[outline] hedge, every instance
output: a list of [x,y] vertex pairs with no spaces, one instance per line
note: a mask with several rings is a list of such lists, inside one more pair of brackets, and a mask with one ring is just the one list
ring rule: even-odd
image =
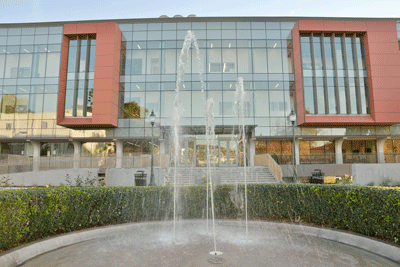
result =
[[[169,187],[52,187],[48,188],[36,188],[24,190],[0,190],[0,250],[6,250],[21,244],[54,235],[91,227],[139,221],[168,220],[173,218],[173,188]],[[310,223],[323,226],[353,231],[364,235],[381,238],[395,243],[400,244],[400,190],[358,186],[273,184],[248,184],[248,215],[250,219],[275,220]],[[244,186],[222,185],[215,187],[214,197],[216,217],[220,219],[244,218]],[[206,187],[202,186],[180,187],[177,197],[177,212],[179,217],[190,219],[206,217]]]

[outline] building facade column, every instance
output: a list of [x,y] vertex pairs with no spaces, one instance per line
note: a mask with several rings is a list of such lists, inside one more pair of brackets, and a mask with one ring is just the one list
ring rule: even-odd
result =
[[250,159],[249,166],[254,166],[255,149],[256,147],[256,138],[250,138],[249,147],[249,155]]
[[30,141],[33,147],[33,171],[39,171],[40,161],[40,142],[36,141]]
[[121,140],[117,140],[115,141],[116,147],[116,168],[122,168],[123,149],[123,141]]
[[299,144],[301,140],[302,139],[296,139],[295,142],[295,153],[296,161],[296,165],[299,165],[300,163],[300,157],[299,148]]
[[165,154],[165,139],[159,139],[159,143],[160,153],[159,151],[160,155]]
[[385,162],[384,145],[387,139],[385,138],[381,138],[383,139],[378,139],[376,140],[377,154],[377,159],[378,163],[385,163]]
[[335,156],[336,164],[343,164],[343,158],[342,149],[342,145],[345,139],[341,138],[342,139],[335,140]]
[[82,143],[79,141],[73,141],[74,151],[74,157],[73,168],[76,169],[80,167],[80,159]]

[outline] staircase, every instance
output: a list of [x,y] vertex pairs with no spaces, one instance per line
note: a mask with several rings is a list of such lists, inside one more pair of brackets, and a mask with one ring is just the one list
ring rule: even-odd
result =
[[[256,183],[277,183],[278,181],[272,172],[269,167],[263,166],[258,166],[254,167],[246,167],[246,178],[247,184]],[[222,170],[219,174],[221,178],[221,184],[241,184],[245,182],[244,167],[237,167],[235,168],[226,168],[226,170]]]
[[[182,166],[177,168],[176,173],[177,174],[176,181],[176,186],[183,186],[200,185],[206,183],[206,176],[207,168],[201,167],[194,167]],[[243,167],[212,167],[211,169],[213,181],[216,184],[243,184],[245,180],[244,169]],[[248,184],[255,183],[277,183],[278,181],[269,167],[265,166],[246,167],[246,180]],[[167,176],[165,180],[165,184],[174,185],[174,180],[175,168],[170,168]]]

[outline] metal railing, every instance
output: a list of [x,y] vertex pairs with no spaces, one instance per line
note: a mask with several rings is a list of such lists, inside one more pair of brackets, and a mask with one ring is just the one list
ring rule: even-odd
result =
[[367,153],[363,154],[359,153],[343,153],[343,163],[377,163],[377,154],[375,153]]
[[[17,173],[35,171],[33,170],[43,171],[60,169],[79,168],[98,168],[101,166],[105,166],[109,168],[115,168],[117,165],[117,161],[120,160],[121,168],[149,168],[151,163],[151,154],[135,154],[132,156],[125,156],[118,158],[114,156],[102,157],[91,156],[89,157],[81,156],[79,159],[75,160],[73,155],[51,156],[50,157],[44,156],[40,157],[36,164],[34,158],[26,156],[21,156],[9,155],[10,157],[3,157],[0,161],[0,175],[3,174]],[[154,155],[154,166],[166,168],[169,160],[167,155]]]
[[[319,154],[300,154],[300,164],[334,164],[335,162],[335,154],[333,153],[327,153],[321,154],[323,153]],[[280,165],[284,165],[293,164],[293,159],[292,155],[289,154],[285,155],[278,155],[274,154],[270,156]]]
[[385,163],[400,163],[400,154],[396,153],[385,153]]
[[324,153],[322,154],[300,154],[300,164],[334,164],[335,162],[335,154],[331,153]]

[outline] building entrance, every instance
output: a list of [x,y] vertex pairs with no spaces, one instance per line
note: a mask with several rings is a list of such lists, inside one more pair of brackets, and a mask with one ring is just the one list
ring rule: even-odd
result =
[[182,140],[181,145],[180,161],[180,165],[202,167],[207,167],[207,154],[209,150],[211,166],[238,166],[238,153],[240,153],[238,143],[235,138],[223,137],[219,137],[217,136],[207,151],[207,141],[205,136],[197,136],[193,137],[189,137]]

